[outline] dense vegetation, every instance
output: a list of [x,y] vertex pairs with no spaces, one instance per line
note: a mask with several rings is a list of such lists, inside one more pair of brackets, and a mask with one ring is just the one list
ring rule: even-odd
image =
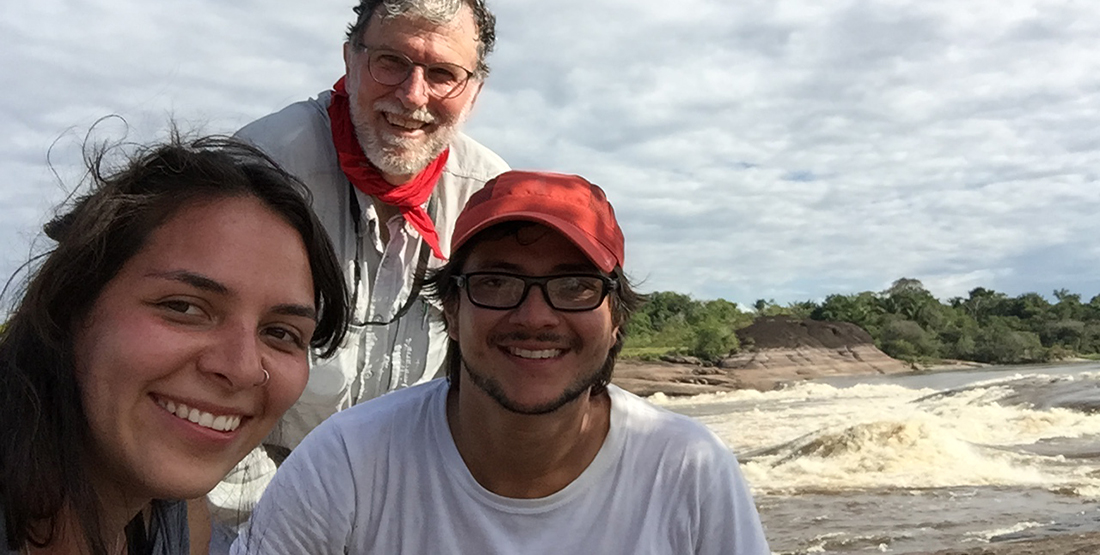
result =
[[823,302],[807,301],[780,306],[772,301],[758,300],[750,311],[742,311],[736,304],[724,300],[698,301],[686,295],[668,292],[653,293],[649,302],[630,320],[626,354],[638,356],[676,352],[712,360],[741,349],[735,331],[752,323],[756,317],[778,315],[853,323],[869,331],[879,348],[894,358],[912,361],[946,358],[992,363],[1040,362],[1075,356],[1100,356],[1100,294],[1083,304],[1080,296],[1063,289],[1053,292],[1055,303],[1034,292],[1013,297],[981,287],[971,290],[967,297],[956,297],[942,303],[930,294],[918,280],[901,278],[885,291],[829,295]]
[[670,292],[657,292],[649,295],[648,301],[633,316],[628,325],[628,332],[624,355],[647,357],[672,353],[688,354],[711,360],[739,350],[740,345],[735,331],[751,324],[755,315],[741,311],[736,304],[722,299],[707,301],[697,301],[687,295]]

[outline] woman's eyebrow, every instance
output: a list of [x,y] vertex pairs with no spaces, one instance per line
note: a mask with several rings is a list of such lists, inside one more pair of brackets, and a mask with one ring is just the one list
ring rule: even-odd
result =
[[297,316],[307,318],[312,320],[316,320],[317,314],[315,308],[308,306],[296,304],[281,304],[276,306],[272,309],[275,313],[293,316]]
[[[202,290],[209,291],[221,295],[226,295],[230,293],[229,288],[219,282],[204,275],[184,270],[163,272],[151,272],[146,276],[162,279],[181,282]],[[272,310],[277,313],[286,315],[303,317],[316,321],[317,314],[316,309],[311,306],[292,303],[276,305]]]
[[206,276],[192,272],[183,270],[175,270],[177,271],[157,272],[151,272],[145,275],[152,277],[182,282],[197,288],[215,293],[224,295],[230,292],[228,287]]

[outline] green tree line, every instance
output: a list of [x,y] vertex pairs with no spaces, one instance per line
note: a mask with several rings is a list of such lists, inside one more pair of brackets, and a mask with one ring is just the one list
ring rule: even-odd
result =
[[901,278],[884,291],[829,295],[822,301],[803,301],[781,306],[770,300],[758,299],[750,309],[741,310],[737,304],[725,300],[699,301],[681,293],[655,292],[628,324],[629,334],[624,354],[642,356],[681,352],[711,361],[741,349],[735,332],[763,316],[786,315],[797,318],[854,323],[869,332],[878,347],[890,356],[910,362],[946,358],[1001,364],[1040,362],[1076,356],[1100,356],[1100,294],[1083,303],[1080,295],[1061,289],[1053,291],[1054,303],[1037,293],[1027,293],[1014,297],[981,287],[971,290],[966,297],[955,297],[941,303],[917,279]]
[[754,316],[739,309],[737,304],[723,299],[704,301],[696,300],[687,295],[671,292],[657,292],[651,294],[641,309],[635,312],[628,324],[628,334],[623,354],[646,358],[669,353],[686,354],[712,360],[740,349],[736,330],[751,324]]

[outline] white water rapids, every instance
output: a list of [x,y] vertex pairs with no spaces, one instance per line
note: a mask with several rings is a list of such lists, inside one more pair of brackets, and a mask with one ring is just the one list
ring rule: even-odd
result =
[[1081,364],[919,375],[806,382],[773,392],[742,391],[684,398],[650,397],[657,404],[703,421],[738,454],[745,475],[753,489],[775,554],[872,552],[915,553],[977,544],[1013,537],[1100,529],[1100,364]]

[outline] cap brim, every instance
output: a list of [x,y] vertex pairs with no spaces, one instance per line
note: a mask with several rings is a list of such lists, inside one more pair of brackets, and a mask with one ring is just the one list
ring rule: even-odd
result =
[[581,250],[592,263],[603,272],[609,274],[614,270],[618,262],[610,249],[569,221],[539,212],[515,211],[509,213],[487,218],[461,236],[453,238],[453,249],[457,250],[460,246],[482,231],[496,224],[512,221],[527,221],[544,225],[562,234]]

